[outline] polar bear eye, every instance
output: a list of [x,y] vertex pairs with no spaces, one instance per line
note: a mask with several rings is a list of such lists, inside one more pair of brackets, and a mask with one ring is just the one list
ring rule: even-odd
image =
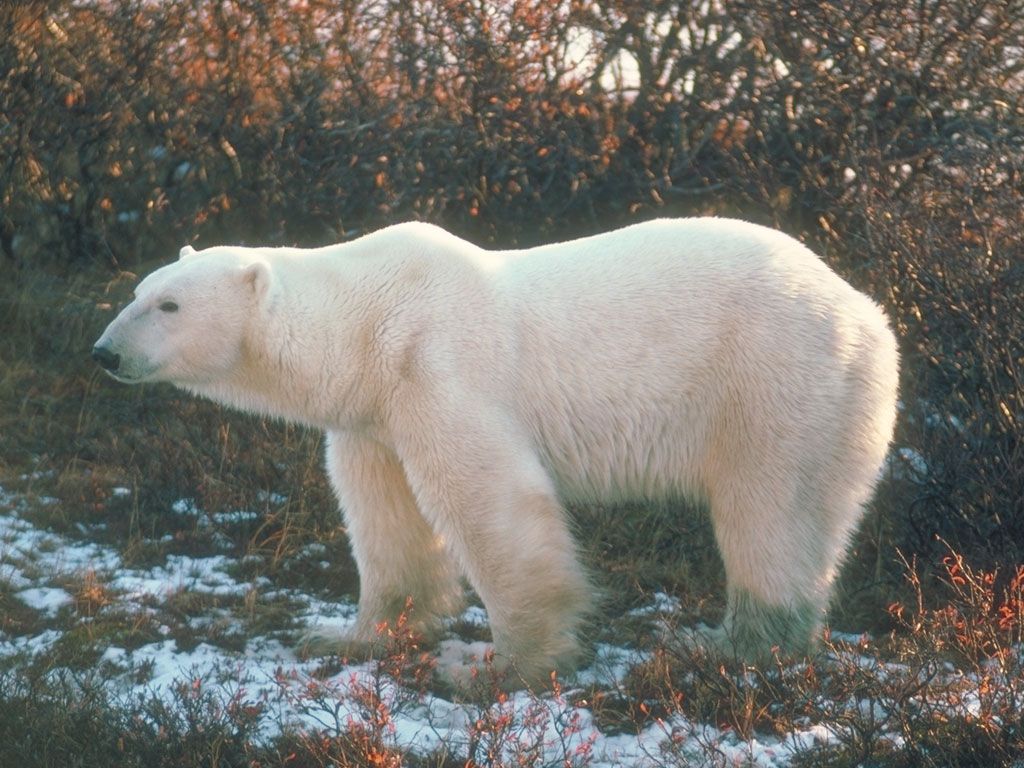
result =
[[178,311],[179,307],[177,303],[172,301],[163,301],[159,306],[160,311],[169,313]]

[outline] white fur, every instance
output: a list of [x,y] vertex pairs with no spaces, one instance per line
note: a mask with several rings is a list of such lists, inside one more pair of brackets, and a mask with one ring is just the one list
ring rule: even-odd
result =
[[420,625],[431,631],[460,604],[459,576],[466,575],[488,610],[496,646],[530,680],[573,663],[578,651],[577,633],[591,595],[561,504],[697,496],[707,501],[729,581],[729,611],[713,640],[748,658],[765,654],[772,645],[803,649],[820,626],[838,565],[876,481],[893,430],[898,372],[896,344],[882,311],[796,241],[778,232],[731,219],[658,220],[595,237],[522,251],[487,252],[428,224],[399,224],[350,243],[312,250],[216,247],[191,255],[150,275],[138,287],[135,300],[111,324],[96,345],[121,356],[117,377],[131,382],[163,380],[231,406],[307,424],[327,432],[327,468],[344,513],[362,582],[358,623],[345,644],[371,643],[376,623],[393,619],[411,595]]

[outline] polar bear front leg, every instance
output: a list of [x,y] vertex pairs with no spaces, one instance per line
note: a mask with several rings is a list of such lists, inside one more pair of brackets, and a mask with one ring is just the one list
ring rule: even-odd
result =
[[459,611],[462,605],[459,572],[436,533],[420,512],[398,459],[388,447],[366,436],[345,432],[328,432],[325,453],[328,474],[342,510],[353,554],[360,576],[360,590],[357,621],[353,628],[340,635],[313,629],[305,642],[304,650],[309,656],[333,653],[355,656],[367,655],[378,638],[378,626],[383,622],[394,623],[411,598],[412,602],[410,621],[414,629],[434,640],[441,630],[441,619]]
[[[421,509],[445,540],[488,611],[499,669],[512,665],[506,686],[544,684],[553,670],[571,670],[579,656],[578,630],[594,594],[578,559],[565,512],[556,497],[552,483],[527,439],[520,435],[514,422],[469,406],[458,414],[438,414],[427,427],[411,433],[397,446]],[[445,670],[453,682],[460,683],[483,663]]]

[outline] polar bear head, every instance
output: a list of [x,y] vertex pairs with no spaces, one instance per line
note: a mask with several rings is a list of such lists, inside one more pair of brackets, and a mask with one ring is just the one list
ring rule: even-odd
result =
[[271,276],[269,265],[249,248],[216,247],[198,253],[187,245],[181,252],[179,260],[155,271],[138,284],[132,300],[108,326],[93,347],[92,356],[114,378],[129,383],[164,381],[186,388],[198,387],[224,380],[236,367],[242,355],[260,303],[269,291]]

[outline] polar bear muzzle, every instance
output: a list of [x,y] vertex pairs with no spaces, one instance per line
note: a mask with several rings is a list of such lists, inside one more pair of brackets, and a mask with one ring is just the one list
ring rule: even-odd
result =
[[116,373],[119,367],[121,359],[119,354],[112,352],[108,347],[98,345],[93,347],[92,354],[93,359],[107,371],[112,373]]

